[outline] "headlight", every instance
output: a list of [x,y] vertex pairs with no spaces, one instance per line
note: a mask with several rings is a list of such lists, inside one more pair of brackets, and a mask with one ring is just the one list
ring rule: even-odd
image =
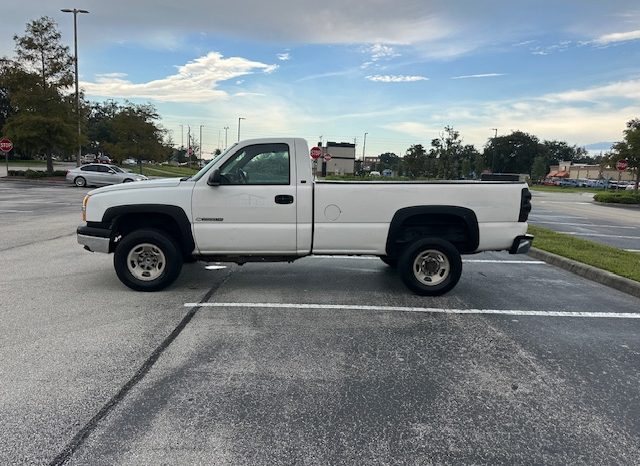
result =
[[86,210],[90,195],[86,194],[84,198],[82,204],[82,221],[86,222]]

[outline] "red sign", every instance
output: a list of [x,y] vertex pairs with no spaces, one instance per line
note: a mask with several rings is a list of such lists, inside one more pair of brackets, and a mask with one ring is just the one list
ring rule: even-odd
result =
[[326,162],[330,161],[332,157],[331,155],[327,153],[327,154],[323,155],[325,156],[323,157],[325,162]]
[[[617,162],[616,165],[617,170],[622,171],[626,170],[628,166],[628,161],[626,160],[621,160]],[[1,141],[0,143],[1,145]]]
[[312,147],[310,151],[310,155],[312,159],[316,160],[322,155],[322,151],[321,148],[316,146],[317,147]]
[[13,147],[13,143],[8,139],[4,138],[0,140],[0,151],[7,152],[11,151]]

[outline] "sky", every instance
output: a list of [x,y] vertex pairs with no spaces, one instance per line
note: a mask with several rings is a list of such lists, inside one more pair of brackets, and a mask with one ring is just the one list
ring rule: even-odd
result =
[[472,0],[288,0],[216,2],[201,0],[178,2],[174,0],[45,0],[14,3],[2,0],[4,25],[0,33],[0,55],[14,56],[13,34],[23,34],[27,22],[47,15],[57,22],[65,43],[73,50],[73,15],[60,12],[61,8],[83,8],[91,13],[78,15],[79,81],[88,99],[95,101],[113,99],[154,104],[175,144],[186,144],[188,128],[198,141],[202,132],[203,158],[218,148],[237,141],[239,117],[241,139],[286,136],[307,138],[311,147],[320,141],[355,142],[358,157],[390,152],[403,155],[411,144],[429,145],[449,125],[459,131],[465,143],[481,149],[494,134],[505,135],[519,129],[545,140],[560,140],[598,150],[621,138],[627,121],[640,115],[640,3],[636,0],[540,0],[536,1]]

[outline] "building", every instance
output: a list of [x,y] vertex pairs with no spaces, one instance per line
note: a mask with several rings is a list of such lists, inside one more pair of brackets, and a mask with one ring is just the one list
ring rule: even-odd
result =
[[[331,142],[327,142],[326,147],[319,143],[318,145],[322,150],[323,157],[319,158],[317,164],[315,172],[317,176],[324,176],[332,174],[339,175],[353,175],[355,170],[355,144],[342,142],[341,143]],[[331,156],[330,160],[327,162],[324,161],[324,156],[327,154]]]
[[551,166],[549,174],[547,174],[546,178],[588,179],[596,180],[599,179],[629,181],[635,181],[635,175],[634,170],[626,170],[621,172],[614,168],[603,168],[599,165],[579,164],[574,164],[571,162],[561,162],[559,165]]

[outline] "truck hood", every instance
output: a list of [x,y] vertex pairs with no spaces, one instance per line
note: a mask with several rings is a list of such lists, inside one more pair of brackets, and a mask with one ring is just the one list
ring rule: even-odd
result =
[[181,178],[164,178],[162,179],[147,180],[135,182],[123,183],[106,186],[90,191],[89,194],[98,194],[116,191],[139,189],[158,188],[175,187],[179,186],[181,182]]

